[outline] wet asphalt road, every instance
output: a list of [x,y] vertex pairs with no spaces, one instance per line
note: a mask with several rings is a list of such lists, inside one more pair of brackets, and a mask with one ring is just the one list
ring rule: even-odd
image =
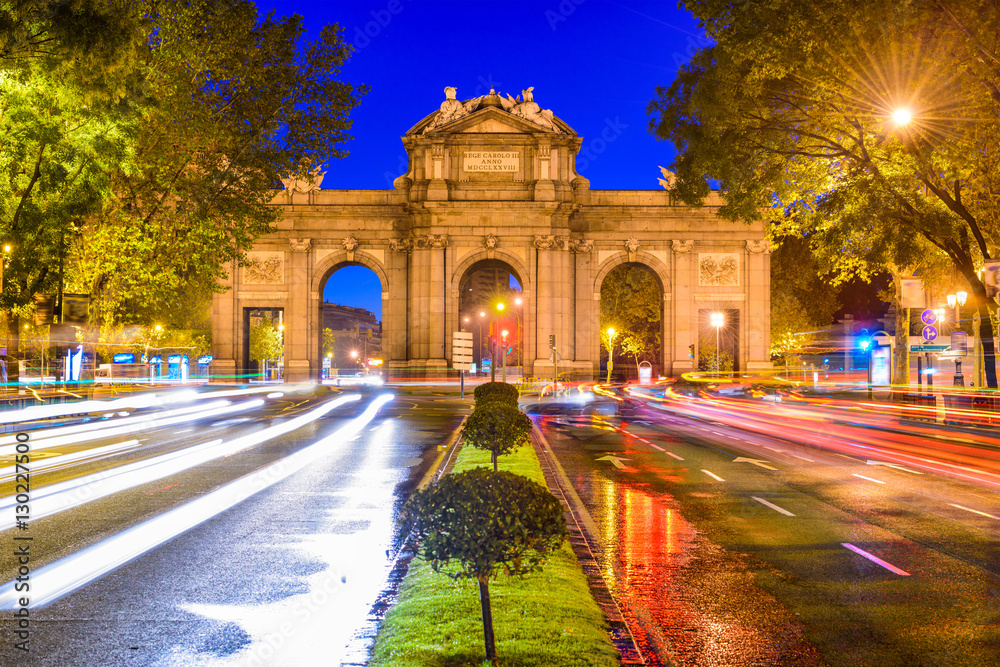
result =
[[1000,500],[992,490],[949,477],[866,464],[865,458],[800,446],[718,423],[650,409],[624,421],[614,416],[613,405],[597,401],[583,405],[557,404],[527,405],[592,519],[590,529],[602,543],[598,560],[649,664],[722,666],[767,665],[1000,665],[1000,519]]
[[[16,575],[15,537],[31,536],[32,596],[43,590],[42,577],[62,570],[69,592],[52,602],[30,609],[30,653],[14,649],[12,611],[2,611],[0,665],[335,665],[381,590],[399,538],[395,518],[398,508],[467,411],[467,403],[429,392],[401,395],[375,409],[376,392],[314,416],[338,396],[289,395],[267,399],[252,410],[172,424],[45,450],[41,434],[35,441],[39,473],[32,478],[32,494],[40,508],[45,490],[95,474],[105,475],[89,486],[66,491],[76,503],[119,478],[110,474],[138,461],[147,464],[200,449],[199,445],[273,435],[269,439],[30,522],[29,530],[4,529],[1,567],[7,582]],[[135,439],[143,442],[96,460],[82,459],[42,474],[42,462]],[[275,435],[271,429],[308,419],[296,429]],[[4,479],[5,498],[13,493],[13,485]],[[142,469],[129,474],[141,481]]]

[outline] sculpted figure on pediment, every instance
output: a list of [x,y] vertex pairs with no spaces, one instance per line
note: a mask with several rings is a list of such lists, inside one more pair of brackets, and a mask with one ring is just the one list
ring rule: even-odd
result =
[[319,190],[326,172],[320,172],[321,166],[317,166],[313,169],[309,169],[310,161],[305,159],[298,173],[280,179],[286,190],[290,192],[297,192],[307,193],[312,191]]
[[446,100],[442,103],[438,112],[429,124],[424,128],[423,133],[427,132],[452,122],[467,115],[473,111],[478,104],[478,98],[465,103],[464,104],[456,99],[457,88],[449,86],[444,89],[446,96]]
[[510,113],[532,123],[554,132],[559,132],[553,121],[554,116],[551,110],[542,110],[539,105],[533,101],[533,86],[529,88],[522,90],[524,100],[517,103],[509,109]]

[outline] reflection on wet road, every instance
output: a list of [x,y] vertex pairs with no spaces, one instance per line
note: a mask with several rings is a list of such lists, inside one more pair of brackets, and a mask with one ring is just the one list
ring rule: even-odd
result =
[[[949,443],[930,454],[899,427],[880,443],[862,414],[852,416],[851,438],[825,424],[830,415],[758,414],[711,405],[711,416],[644,409],[634,419],[620,420],[610,404],[558,405],[548,403],[532,409],[549,447],[585,506],[604,577],[649,664],[704,665],[988,665],[1000,663],[997,536],[1000,501],[988,492],[995,452],[986,450],[980,462],[975,448]],[[941,463],[963,459],[965,478]],[[807,444],[795,443],[792,434],[807,434]],[[904,465],[887,456],[907,457]]]

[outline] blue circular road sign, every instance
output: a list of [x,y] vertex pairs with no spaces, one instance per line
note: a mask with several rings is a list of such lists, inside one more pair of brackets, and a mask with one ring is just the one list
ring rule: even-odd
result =
[[938,332],[936,328],[932,326],[925,326],[922,331],[923,338],[928,342],[934,341],[938,337]]
[[937,317],[934,310],[930,309],[927,309],[922,312],[921,316],[921,320],[924,324],[929,326],[935,324]]

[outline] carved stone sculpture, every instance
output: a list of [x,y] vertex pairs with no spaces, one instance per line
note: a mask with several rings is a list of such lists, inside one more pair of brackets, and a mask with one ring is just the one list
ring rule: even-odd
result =
[[635,237],[629,237],[624,244],[626,250],[629,254],[633,254],[637,253],[641,245],[639,240]]
[[343,246],[347,252],[354,252],[358,248],[359,244],[358,240],[351,234],[342,241]]
[[414,240],[414,247],[419,249],[436,248],[443,248],[448,246],[448,237],[444,234],[435,235],[430,235],[417,236]]
[[570,250],[575,253],[589,253],[593,251],[594,245],[594,241],[590,239],[572,239],[570,242]]
[[691,252],[694,244],[694,240],[672,240],[672,248],[673,252],[678,253],[687,253]]
[[480,98],[476,98],[467,102],[463,103],[456,99],[457,88],[449,86],[444,89],[446,96],[446,100],[442,103],[438,112],[428,125],[424,128],[423,133],[425,133],[452,122],[467,115],[477,108]]
[[289,243],[291,250],[295,252],[305,252],[311,249],[311,239],[307,238],[302,239],[296,238],[290,238]]
[[489,234],[483,237],[483,246],[488,249],[494,249],[498,246],[499,240],[497,236],[493,234]]
[[698,257],[699,281],[699,286],[736,286],[740,285],[739,266],[739,253],[700,253]]
[[512,115],[517,116],[532,123],[554,132],[559,132],[553,121],[554,116],[551,110],[542,110],[539,105],[533,101],[533,86],[526,89],[522,90],[523,97],[523,101],[514,105],[509,111]]
[[410,252],[413,248],[413,240],[407,236],[403,238],[390,240],[389,245],[391,251],[400,252]]
[[285,178],[280,179],[287,191],[292,192],[296,191],[306,193],[320,189],[320,187],[326,172],[320,172],[320,165],[312,169],[308,169],[308,161],[306,161],[298,174],[292,174]]
[[552,249],[555,245],[555,235],[535,235],[534,238],[533,244],[535,248],[540,250],[545,249]]
[[770,254],[772,250],[770,242],[765,239],[761,240],[746,240],[746,247],[748,252],[756,254]]
[[276,285],[284,283],[284,253],[279,251],[252,251],[247,253],[248,264],[243,268],[243,283],[249,285]]

